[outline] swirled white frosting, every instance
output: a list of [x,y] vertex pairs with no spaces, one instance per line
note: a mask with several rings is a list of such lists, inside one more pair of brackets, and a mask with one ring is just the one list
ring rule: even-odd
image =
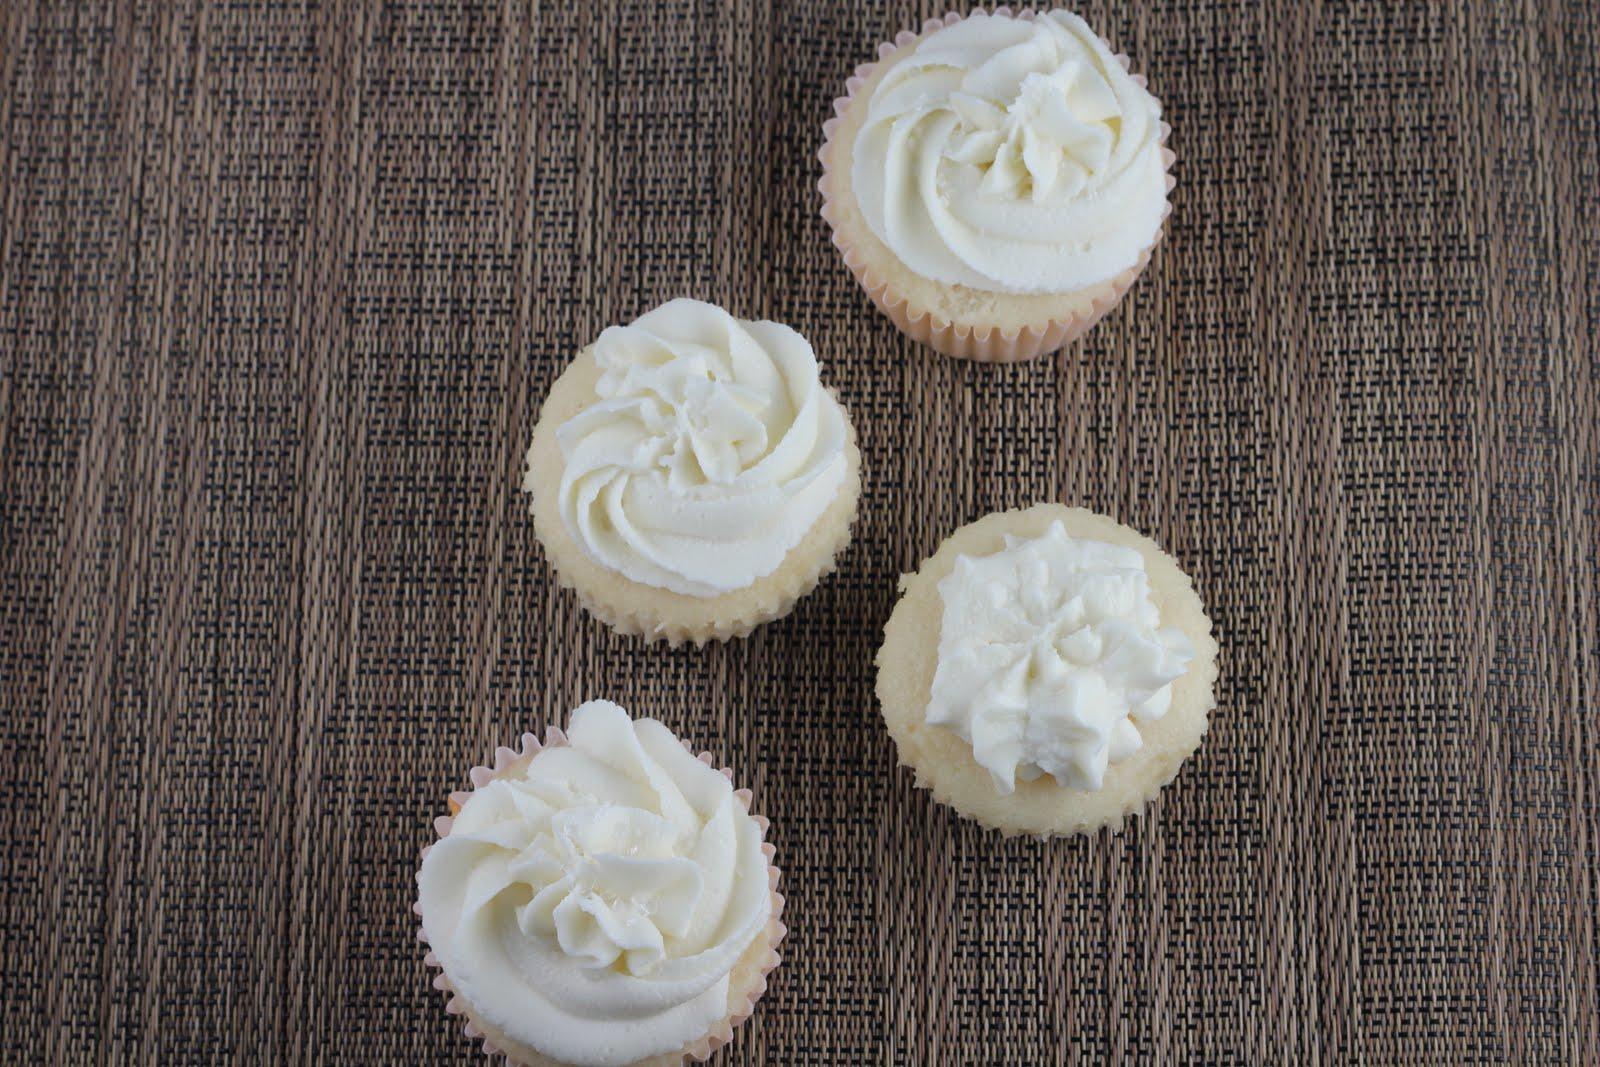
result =
[[678,298],[627,325],[605,329],[592,350],[602,373],[596,388],[599,400],[563,423],[557,433],[565,464],[560,491],[560,514],[570,534],[592,559],[632,580],[696,597],[711,597],[747,586],[775,570],[831,503],[846,477],[847,423],[841,406],[820,383],[812,346],[797,332],[776,322],[741,322],[714,305]]
[[759,827],[738,801],[727,778],[691,755],[664,725],[649,719],[633,721],[615,704],[595,700],[573,712],[566,745],[543,749],[522,771],[497,778],[471,794],[446,836],[430,849],[419,875],[423,928],[447,978],[477,1016],[496,1030],[563,1063],[615,1066],[670,1051],[697,1039],[728,1014],[729,972],[771,918],[771,898]]
[[906,266],[923,277],[991,292],[1028,294],[1073,292],[1108,280],[1134,265],[1157,236],[1166,205],[1166,182],[1160,144],[1161,105],[1122,66],[1081,17],[1055,10],[1029,20],[979,12],[927,36],[875,86],[853,148],[852,187],[869,228]]
[[1016,780],[1030,781],[1045,773],[1067,788],[1098,790],[1109,765],[1131,756],[1143,746],[1138,725],[1160,719],[1170,707],[1172,682],[1185,673],[1195,650],[1182,629],[1162,626],[1141,554],[1136,549],[1071,537],[1058,521],[1040,538],[1006,537],[1006,549],[984,557],[959,556],[952,572],[939,583],[943,612],[937,664],[927,719],[964,737],[1002,795],[1014,792]]

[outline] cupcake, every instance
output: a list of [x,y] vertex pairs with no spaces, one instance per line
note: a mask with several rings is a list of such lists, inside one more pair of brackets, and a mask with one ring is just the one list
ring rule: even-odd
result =
[[1126,815],[1140,813],[1201,742],[1213,704],[1217,645],[1192,581],[1153,541],[1105,516],[1054,503],[992,514],[952,534],[914,575],[905,576],[878,657],[877,693],[900,759],[916,773],[916,783],[963,815],[1006,834],[1063,835],[1120,827]]
[[630,717],[610,701],[592,701],[574,711],[566,734],[552,729],[545,744],[526,734],[520,752],[498,749],[495,769],[475,768],[472,792],[451,795],[452,817],[437,820],[440,839],[423,853],[417,906],[430,965],[441,969],[434,985],[450,993],[449,1012],[466,1016],[466,1033],[516,1064],[585,1067],[681,1064],[685,1058],[705,1059],[751,1013],[779,959],[774,947],[784,934],[772,847],[762,842],[767,820],[749,813],[750,793],[732,787],[730,771],[716,771],[710,755],[696,756],[660,722]]
[[775,322],[738,320],[714,305],[678,298],[623,326],[611,326],[564,371],[550,391],[533,435],[523,487],[531,496],[535,530],[561,583],[574,589],[590,612],[620,632],[677,644],[735,637],[784,614],[829,571],[848,542],[860,492],[860,458],[848,415],[822,383],[812,347],[797,331]]
[[904,332],[947,355],[986,361],[1022,361],[1057,349],[1091,328],[1133,284],[1161,235],[1172,181],[1161,106],[1138,75],[1081,18],[1065,11],[1011,13],[1003,8],[926,22],[920,34],[906,32],[879,48],[880,61],[856,69],[823,132],[823,211],[847,265],[874,301]]

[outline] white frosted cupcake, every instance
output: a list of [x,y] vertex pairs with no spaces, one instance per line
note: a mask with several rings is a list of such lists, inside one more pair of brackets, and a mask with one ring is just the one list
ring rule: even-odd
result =
[[950,356],[993,361],[1026,359],[1057,349],[1088,330],[1122,297],[1147,263],[1168,212],[1171,162],[1160,105],[1137,74],[1081,18],[1066,11],[999,10],[933,20],[881,47],[878,62],[857,68],[824,131],[823,212],[849,267],[877,305],[907,334]]
[[677,643],[744,636],[755,626],[783,615],[829,571],[848,542],[860,492],[860,458],[849,416],[821,381],[812,347],[798,332],[776,322],[739,320],[711,304],[679,298],[623,326],[610,327],[568,367],[550,390],[528,453],[523,488],[531,494],[535,529],[562,584],[574,589],[590,612],[620,632]]
[[966,816],[1009,834],[1070,834],[1121,826],[1126,815],[1139,813],[1200,745],[1213,704],[1217,646],[1192,581],[1153,541],[1101,514],[1045,503],[1028,509],[990,515],[953,533],[915,574],[902,578],[902,596],[888,623],[878,659],[877,694],[901,761],[915,771],[917,783]]
[[449,1011],[466,1016],[466,1033],[517,1064],[580,1067],[680,1064],[687,1058],[703,1059],[727,1041],[766,989],[766,975],[780,962],[774,947],[784,934],[772,847],[763,842],[766,820],[749,812],[750,793],[732,788],[730,772],[714,770],[710,755],[697,757],[659,721],[633,720],[613,703],[594,700],[573,712],[567,734],[552,730],[545,744],[526,734],[521,751],[499,749],[495,769],[476,768],[471,792],[451,796],[452,818],[439,819],[440,840],[424,852],[417,907],[438,987],[451,992]]

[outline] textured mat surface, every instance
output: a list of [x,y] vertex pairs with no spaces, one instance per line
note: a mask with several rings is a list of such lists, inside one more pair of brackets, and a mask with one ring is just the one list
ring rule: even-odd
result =
[[[655,715],[737,767],[773,821],[793,927],[775,986],[723,1062],[744,1064],[1579,1062],[1600,1061],[1596,912],[1600,899],[1600,385],[1600,10],[1590,3],[1089,2],[1082,10],[1147,71],[1170,116],[1181,167],[1168,238],[1135,293],[1080,347],[1022,367],[958,365],[903,341],[855,289],[816,216],[819,129],[848,72],[882,39],[943,8],[791,2],[78,3],[8,0],[0,8],[0,932],[8,951],[0,1059],[25,1063],[474,1062],[427,981],[409,910],[417,855],[446,796],[492,748],[598,694]],[[565,360],[602,328],[683,293],[791,323],[811,337],[857,421],[867,468],[863,515],[844,567],[789,618],[732,647],[676,653],[612,637],[552,586],[514,486],[541,396]],[[872,699],[870,664],[896,581],[956,526],[991,510],[1047,498],[1106,510],[1161,539],[1195,575],[1223,640],[1220,704],[1210,740],[1146,820],[1115,839],[1005,843],[931,806],[898,769]]]

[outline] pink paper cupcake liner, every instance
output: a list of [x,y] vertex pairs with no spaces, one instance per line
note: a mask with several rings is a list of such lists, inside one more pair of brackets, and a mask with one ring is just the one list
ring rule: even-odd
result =
[[[770,952],[744,1002],[704,1035],[678,1052],[679,1060],[704,1061],[732,1039],[734,1030],[754,1013],[755,1006],[768,987],[767,977],[782,962],[777,947],[788,931],[781,919],[785,899],[777,890],[781,873],[774,863],[775,847],[764,841],[760,848],[767,861],[772,908],[766,931]],[[475,791],[502,775],[521,768],[542,750],[567,744],[565,733],[552,725],[542,743],[533,733],[523,733],[517,750],[502,746],[495,749],[493,767],[475,766],[468,774],[474,790],[453,792],[448,796],[452,815],[436,817],[433,824],[439,840],[449,836],[455,816]],[[431,984],[446,995],[446,1014],[461,1017],[464,1036],[481,1043],[482,1052],[489,1057],[501,1056],[509,1067],[535,1067],[500,1048],[470,1019],[466,1002],[454,992],[438,958],[430,949],[424,956],[425,965],[437,971]],[[737,789],[734,796],[755,822],[764,838],[770,823],[766,817],[749,812],[753,797],[749,789]],[[695,758],[713,768],[717,761],[710,753],[702,752]],[[418,942],[429,944],[425,928],[418,927]],[[420,901],[414,902],[411,909],[421,922],[422,912]],[[718,771],[732,783],[733,771],[725,766]],[[426,858],[432,845],[422,848],[420,858]],[[693,754],[693,746],[683,740],[684,748]]]
[[[1171,209],[1170,199],[1163,213],[1162,224],[1136,264],[1094,289],[1086,311],[1013,331],[954,323],[917,303],[879,276],[837,221],[832,180],[833,137],[856,94],[874,74],[876,62],[859,65],[846,83],[846,94],[833,102],[834,116],[824,123],[824,142],[818,154],[824,170],[818,186],[823,198],[822,213],[849,270],[877,307],[906,334],[950,357],[987,362],[1016,362],[1056,351],[1086,333],[1121,300],[1147,265],[1155,246],[1161,241]],[[968,17],[952,12],[925,22],[919,32],[901,31],[892,41],[880,44],[877,50],[880,62],[908,44]],[[1169,194],[1176,184],[1171,172],[1177,156],[1167,145],[1171,127],[1163,121],[1160,125],[1159,141]],[[990,17],[1012,17],[1029,22],[1037,16],[1032,8],[1014,13],[1003,5],[992,12]],[[1101,38],[1118,62],[1131,73],[1131,60]],[[1143,88],[1148,83],[1142,74],[1132,74],[1133,80]]]

